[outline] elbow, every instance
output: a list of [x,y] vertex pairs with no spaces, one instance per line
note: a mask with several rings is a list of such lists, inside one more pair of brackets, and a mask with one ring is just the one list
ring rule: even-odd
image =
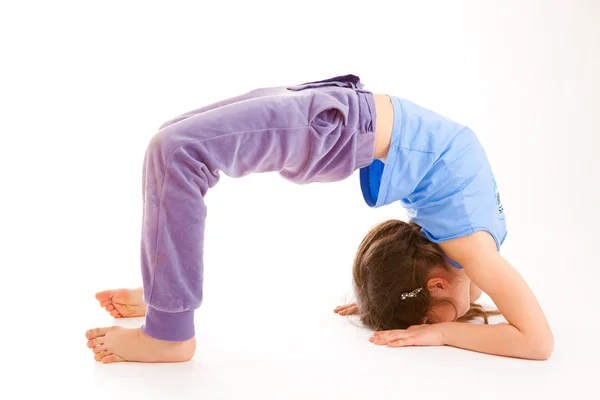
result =
[[552,334],[548,333],[542,337],[537,337],[535,341],[531,342],[528,348],[528,358],[536,360],[544,361],[550,359],[553,353],[554,349],[554,339]]

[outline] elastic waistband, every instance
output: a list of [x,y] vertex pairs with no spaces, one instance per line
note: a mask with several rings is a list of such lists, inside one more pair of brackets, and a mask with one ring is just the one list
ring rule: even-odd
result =
[[374,95],[370,92],[358,89],[356,92],[358,94],[359,102],[359,127],[362,133],[376,133],[376,110],[375,106]]
[[287,87],[288,90],[298,91],[309,89],[325,89],[332,88],[345,90],[349,89],[356,93],[358,101],[358,122],[356,164],[356,168],[361,168],[371,164],[374,158],[374,147],[376,127],[376,110],[374,96],[369,90],[363,90],[364,86],[361,82],[359,77],[355,75],[344,75],[318,81],[313,81]]
[[357,139],[356,168],[359,169],[367,166],[373,163],[374,159],[376,126],[376,110],[374,96],[371,92],[360,89],[355,89],[359,99],[359,128],[360,132]]

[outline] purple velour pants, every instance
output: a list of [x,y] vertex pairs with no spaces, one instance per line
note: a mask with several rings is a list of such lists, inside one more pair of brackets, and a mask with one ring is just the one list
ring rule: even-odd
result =
[[264,88],[187,113],[168,122],[151,138],[145,154],[143,172],[143,220],[141,244],[141,260],[144,294],[147,311],[143,332],[154,338],[167,341],[186,341],[194,336],[194,312],[202,302],[203,280],[203,250],[207,208],[204,198],[208,189],[218,184],[220,172],[236,179],[252,173],[277,172],[286,179],[299,184],[340,181],[350,176],[358,169],[371,164],[374,156],[375,123],[376,119],[373,95],[364,89],[357,76],[347,75],[326,80],[287,87]]

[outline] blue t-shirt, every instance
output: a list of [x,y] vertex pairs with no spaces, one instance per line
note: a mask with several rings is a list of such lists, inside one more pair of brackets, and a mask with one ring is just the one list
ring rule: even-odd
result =
[[[437,243],[472,234],[477,231],[486,231],[493,237],[499,250],[507,234],[505,216],[494,177],[485,152],[476,135],[471,129],[406,100],[391,96],[394,112],[394,120],[391,143],[386,163],[376,160],[370,165],[361,169],[360,174],[361,189],[366,203],[371,207],[379,207],[399,201],[406,210],[409,217],[422,228],[422,232],[433,242]],[[448,261],[457,268],[462,268],[455,261]]]

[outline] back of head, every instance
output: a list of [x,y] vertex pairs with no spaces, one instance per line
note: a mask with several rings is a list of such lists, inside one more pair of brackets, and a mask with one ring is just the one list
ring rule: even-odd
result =
[[[369,232],[360,244],[353,264],[353,280],[362,323],[373,330],[405,329],[412,325],[425,323],[425,318],[432,305],[432,299],[426,288],[428,275],[433,268],[438,267],[447,268],[442,251],[438,245],[428,240],[421,232],[421,228],[412,221],[408,223],[398,220],[389,220],[378,225]],[[406,294],[414,291],[421,288],[416,295],[407,298]]]

